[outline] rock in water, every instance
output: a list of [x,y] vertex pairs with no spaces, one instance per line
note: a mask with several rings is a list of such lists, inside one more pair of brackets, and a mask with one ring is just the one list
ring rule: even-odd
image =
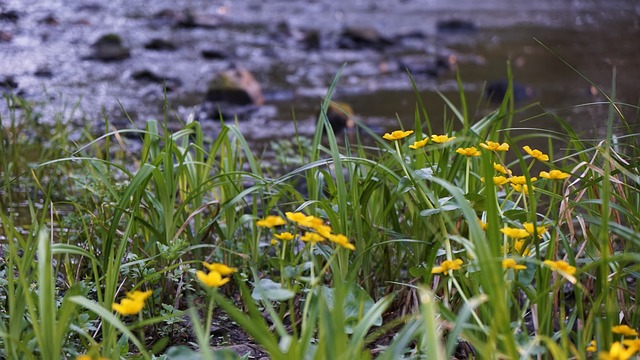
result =
[[98,60],[107,62],[112,61],[119,61],[130,57],[130,50],[122,44],[122,41],[119,35],[115,34],[106,34],[101,37],[92,45],[93,51],[92,55],[89,56],[89,59]]
[[[507,80],[496,80],[488,83],[485,88],[484,93],[485,97],[491,101],[497,103],[501,102],[507,93],[509,84]],[[527,101],[532,99],[534,95],[534,90],[532,87],[528,86],[515,82],[513,84],[513,98],[514,102],[518,102]]]
[[465,20],[457,19],[452,19],[448,20],[438,21],[436,27],[438,33],[473,33],[477,31],[477,27],[473,22]]
[[212,102],[219,103],[219,102],[237,105],[260,105],[264,104],[264,98],[260,84],[249,71],[241,67],[235,66],[232,68],[224,71],[217,75],[209,84],[207,94],[207,100]]
[[375,28],[367,27],[347,27],[342,32],[338,44],[339,48],[358,50],[356,49],[368,48],[381,49],[391,44],[391,41],[382,35]]
[[353,118],[354,113],[350,105],[342,102],[331,101],[327,110],[327,118],[333,129],[334,133],[339,133],[345,129],[347,129],[355,127],[355,122]]

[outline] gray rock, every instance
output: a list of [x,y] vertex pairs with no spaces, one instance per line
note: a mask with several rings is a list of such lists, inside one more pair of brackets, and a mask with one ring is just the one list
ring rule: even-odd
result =
[[262,105],[264,102],[264,98],[260,84],[257,81],[249,71],[241,67],[234,66],[230,69],[224,71],[220,73],[211,80],[208,86],[207,96],[207,100],[216,103],[226,103],[238,105]]
[[472,22],[467,20],[457,19],[451,19],[449,20],[443,20],[437,22],[436,29],[438,33],[473,33],[477,31],[476,25]]
[[88,57],[89,59],[102,61],[106,62],[123,60],[130,57],[130,50],[122,44],[122,41],[119,35],[115,34],[106,34],[99,38],[92,46],[93,50],[92,54]]
[[377,29],[370,27],[347,27],[342,32],[338,44],[339,47],[345,49],[355,49],[370,48],[381,49],[391,44],[392,42],[381,34]]
[[176,50],[177,47],[176,47],[174,43],[168,40],[160,39],[156,38],[151,40],[144,45],[144,48],[149,50],[164,51],[171,51]]

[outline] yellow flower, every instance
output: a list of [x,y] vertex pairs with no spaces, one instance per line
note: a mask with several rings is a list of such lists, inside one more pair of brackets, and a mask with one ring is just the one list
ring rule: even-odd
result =
[[524,229],[506,227],[499,230],[507,236],[511,238],[518,239],[526,238],[527,237],[531,234]]
[[526,266],[524,265],[518,265],[516,261],[514,259],[510,258],[507,258],[502,260],[502,266],[504,269],[508,269],[521,270],[526,269]]
[[140,312],[144,306],[145,300],[152,294],[152,290],[143,292],[139,291],[129,292],[126,294],[126,298],[122,299],[119,304],[114,302],[112,305],[112,309],[118,313],[122,315],[134,315]]
[[488,224],[479,219],[478,220],[478,221],[482,230],[485,231],[487,230],[488,226]]
[[286,212],[285,214],[287,218],[291,221],[302,225],[303,223],[311,221],[314,217],[312,216],[308,216],[303,213],[299,212]]
[[619,334],[625,336],[639,336],[638,332],[634,329],[626,325],[617,325],[612,328],[612,332],[616,334]]
[[427,143],[429,139],[428,138],[424,138],[424,139],[417,141],[416,141],[411,145],[409,145],[409,148],[414,149],[418,149],[423,147],[426,146]]
[[[514,184],[510,184],[513,189],[517,192],[523,193],[526,195],[530,194],[529,193],[529,190],[528,185],[522,185]],[[533,185],[531,190],[535,190],[536,189]]]
[[76,360],[92,360],[92,357],[86,354],[81,354],[83,355],[78,355],[76,358]]
[[540,172],[539,177],[544,178],[552,180],[563,180],[569,177],[570,175],[569,173],[565,173],[559,170],[551,170],[550,172],[542,171]]
[[524,146],[523,149],[531,156],[536,159],[540,161],[547,161],[549,160],[549,156],[536,149],[532,149],[528,146]]
[[493,181],[494,185],[498,186],[503,185],[509,182],[509,179],[503,176],[495,176],[497,177],[493,177]]
[[521,240],[516,240],[514,243],[514,248],[517,253],[521,255],[525,256],[529,255],[530,252],[529,249],[524,249],[524,252],[523,250],[524,244],[525,246],[525,240],[523,239],[519,239]]
[[640,351],[640,339],[636,338],[637,339],[626,339],[621,342],[629,348],[629,349],[633,349],[636,352]]
[[622,343],[618,342],[614,342],[608,352],[600,352],[598,359],[602,360],[625,360],[629,359],[636,353],[635,349],[631,348],[626,349]]
[[279,234],[274,234],[274,236],[275,238],[281,241],[289,241],[293,239],[294,237],[294,235],[289,232],[283,232]]
[[563,272],[570,275],[574,275],[577,269],[566,262],[562,260],[554,261],[548,260],[544,260],[543,264],[547,265],[551,270]]
[[466,156],[480,156],[481,154],[480,150],[479,152],[475,147],[470,147],[468,148],[460,148],[456,149],[456,152],[459,154]]
[[258,220],[256,223],[257,226],[262,227],[273,228],[273,227],[286,224],[285,220],[282,217],[274,215],[269,215],[262,219]]
[[205,286],[217,288],[225,284],[231,280],[227,276],[226,278],[222,276],[219,272],[215,271],[210,271],[207,275],[203,271],[197,270],[197,277]]
[[480,144],[479,146],[487,150],[494,151],[508,151],[509,149],[509,144],[505,143],[500,144],[499,142],[495,142],[487,140],[486,142]]
[[325,238],[322,236],[316,233],[308,232],[306,232],[300,239],[305,242],[308,242],[315,243],[323,241]]
[[[533,224],[528,222],[524,222],[522,225],[529,234],[533,235],[534,233],[534,228]],[[536,231],[539,237],[542,237],[543,234],[546,233],[547,229],[543,226],[538,226],[540,227],[536,227]]]
[[502,165],[497,163],[493,163],[493,168],[497,171],[503,174],[507,175],[511,175],[512,173],[512,171],[507,169]]
[[448,272],[451,271],[460,269],[463,262],[461,259],[456,259],[454,260],[444,260],[439,266],[432,268],[432,274],[444,273],[444,275],[448,275]]
[[431,135],[431,140],[436,143],[445,143],[453,140],[457,137],[454,137],[456,136],[450,137],[447,135],[437,135],[433,134],[435,135]]
[[320,218],[318,218],[314,216],[307,216],[305,220],[299,222],[300,225],[310,228],[316,229],[321,229],[325,227],[327,227],[328,226],[324,225],[324,220]]
[[273,246],[274,246],[278,244],[278,240],[274,238],[270,240],[270,244]]
[[405,131],[400,130],[396,130],[391,133],[385,133],[383,137],[384,139],[389,140],[399,140],[406,137],[410,135],[415,131],[411,130]]
[[[512,184],[521,185],[525,185],[527,182],[526,177],[524,176],[513,176],[510,178],[509,179]],[[532,183],[538,179],[536,177],[531,177],[530,179]]]
[[218,263],[208,264],[210,263],[203,262],[203,265],[210,271],[212,271],[217,272],[223,276],[226,276],[234,273],[238,271],[236,270],[238,269],[230,267],[224,264]]
[[326,238],[328,239],[332,242],[337,244],[347,249],[351,250],[355,250],[355,246],[349,242],[348,238],[344,235],[340,234],[335,235],[331,234]]
[[597,347],[596,340],[591,340],[589,344],[586,348],[586,351],[589,352],[595,352],[597,351]]

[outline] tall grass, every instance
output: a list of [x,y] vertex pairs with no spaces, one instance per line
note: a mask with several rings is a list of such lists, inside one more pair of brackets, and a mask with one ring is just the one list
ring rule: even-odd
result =
[[[523,134],[517,127],[511,87],[496,110],[477,119],[471,112],[461,85],[457,100],[441,96],[455,118],[444,126],[448,134],[433,134],[428,112],[419,96],[410,134],[387,140],[358,124],[376,146],[364,146],[335,136],[326,114],[339,73],[322,104],[316,132],[309,143],[299,137],[296,145],[304,165],[283,171],[268,171],[234,123],[224,123],[216,138],[206,138],[198,122],[187,120],[179,131],[168,132],[169,107],[163,123],[151,119],[144,129],[114,129],[107,121],[105,134],[95,137],[86,132],[80,142],[70,143],[64,135],[70,130],[61,123],[56,125],[55,148],[42,147],[26,134],[38,127],[33,113],[16,98],[7,99],[13,110],[0,130],[2,163],[2,232],[0,356],[8,358],[72,358],[83,354],[113,358],[169,358],[173,356],[236,357],[227,351],[210,351],[210,324],[224,312],[273,359],[448,358],[463,356],[483,358],[588,358],[590,341],[595,340],[595,352],[608,352],[618,341],[636,338],[613,327],[622,324],[638,330],[637,287],[640,239],[639,146],[636,134],[618,134],[611,124],[626,120],[614,92],[607,96],[611,109],[606,137],[591,142],[580,137],[567,122],[555,115],[564,133],[540,129]],[[196,280],[202,261],[228,264],[239,269],[231,283],[215,290]],[[129,317],[113,313],[112,306],[133,290],[153,291],[140,313]],[[522,146],[547,143],[548,159],[527,153]],[[559,180],[541,178],[539,171],[563,170],[570,177]],[[481,148],[488,140],[511,146],[506,152]],[[16,222],[8,209],[26,205],[29,212]],[[285,216],[290,211],[315,219],[315,226]],[[258,222],[270,215],[281,217],[279,225],[266,227]],[[172,335],[176,322],[190,322],[180,337]],[[126,142],[139,141],[142,151],[131,154]],[[308,233],[325,236],[324,242],[305,242]],[[294,240],[276,241],[274,236],[289,231]],[[496,163],[512,171],[511,175],[497,173]],[[40,149],[36,159],[23,158],[34,149]],[[432,135],[456,137],[439,143]],[[190,340],[199,350],[180,347]],[[635,344],[626,342],[623,348],[633,352]],[[425,147],[414,144],[429,137]],[[349,243],[336,241],[338,233]]]

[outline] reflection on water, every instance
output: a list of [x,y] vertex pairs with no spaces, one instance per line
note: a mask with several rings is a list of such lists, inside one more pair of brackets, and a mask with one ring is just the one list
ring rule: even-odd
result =
[[[430,0],[339,1],[325,0],[296,1],[284,0],[211,1],[207,0],[136,2],[117,0],[107,2],[48,0],[0,0],[3,14],[16,14],[16,19],[4,15],[0,22],[4,40],[0,41],[0,81],[10,79],[17,83],[16,89],[30,99],[45,102],[51,113],[79,100],[82,111],[75,113],[73,121],[101,123],[100,109],[103,105],[115,124],[128,124],[118,102],[140,123],[150,117],[160,117],[163,84],[139,80],[133,75],[146,71],[174,81],[167,96],[179,115],[185,116],[203,103],[207,84],[213,75],[235,63],[249,69],[262,84],[267,97],[266,111],[240,125],[248,138],[260,141],[293,134],[293,113],[301,133],[313,132],[318,105],[334,75],[346,64],[335,97],[350,103],[361,121],[384,130],[397,127],[397,119],[411,127],[416,101],[404,66],[416,69],[415,78],[436,129],[444,116],[451,117],[437,91],[457,102],[455,72],[435,70],[424,63],[443,61],[460,69],[472,116],[479,118],[493,106],[480,96],[488,81],[505,79],[507,59],[511,64],[515,78],[528,91],[524,104],[538,101],[537,113],[552,109],[589,135],[596,136],[607,118],[606,106],[571,106],[605,100],[581,76],[564,65],[559,56],[607,92],[611,89],[614,67],[617,71],[617,92],[622,101],[637,105],[640,92],[635,82],[640,76],[640,3],[630,0],[595,1],[525,0],[456,1]],[[105,33],[118,33],[131,53],[129,58],[113,62],[87,60],[93,42]],[[379,46],[348,47],[341,37],[345,28],[374,28],[385,41]],[[524,127],[555,128],[551,116],[538,116],[520,125]],[[438,21],[458,20],[471,25],[458,31],[438,31]],[[175,47],[161,50],[151,49],[148,44],[159,39]],[[210,119],[202,119],[204,126],[214,135],[218,125]],[[635,112],[627,107],[627,114],[633,121]],[[540,42],[558,54],[549,53]]]

